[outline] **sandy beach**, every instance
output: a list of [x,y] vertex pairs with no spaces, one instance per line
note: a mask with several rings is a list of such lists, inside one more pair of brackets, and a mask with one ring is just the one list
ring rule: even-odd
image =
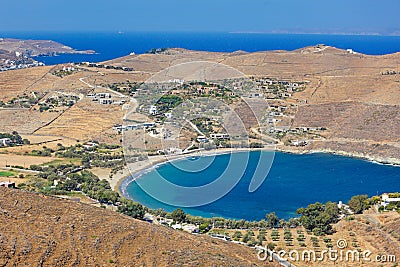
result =
[[220,155],[224,154],[231,153],[258,151],[264,150],[265,151],[272,150],[267,148],[260,149],[238,148],[223,148],[225,149],[211,150],[199,150],[183,154],[173,155],[162,155],[149,157],[148,160],[134,163],[120,171],[111,178],[103,178],[110,182],[111,187],[120,194],[125,195],[125,193],[120,189],[134,180],[126,180],[131,176],[135,176],[135,178],[139,177],[143,171],[156,166],[163,163],[171,161],[180,160],[188,157],[199,156],[205,156]]

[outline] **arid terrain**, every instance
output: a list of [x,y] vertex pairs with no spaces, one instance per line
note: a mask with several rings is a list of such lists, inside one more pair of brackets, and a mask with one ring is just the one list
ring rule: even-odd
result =
[[[29,193],[14,189],[0,188],[0,266],[84,266],[281,266],[275,262],[262,261],[257,258],[257,250],[241,245],[219,240],[203,235],[194,235],[130,218],[112,211],[86,204],[33,193]],[[361,256],[364,251],[371,251],[368,259],[346,258],[331,260],[326,254],[324,260],[300,259],[291,262],[297,266],[367,266],[395,266],[395,260],[400,257],[399,250],[400,235],[399,226],[400,215],[396,212],[377,213],[373,208],[361,215],[354,216],[352,220],[342,220],[334,226],[335,231],[333,235],[317,237],[309,234],[301,227],[277,230],[281,238],[271,241],[271,233],[276,230],[267,230],[267,242],[274,241],[276,251],[283,250],[287,253],[296,249],[300,256],[306,250],[311,250],[317,253],[328,249],[328,244],[333,244],[333,250],[339,250],[337,242],[344,239],[347,243],[346,248],[341,249],[346,255],[347,251],[359,250]],[[284,231],[290,231],[293,235],[293,240],[290,245],[284,240]],[[299,246],[299,233],[305,235],[305,247]],[[233,234],[240,231],[245,234],[247,230],[223,230],[223,232]]]
[[24,54],[27,56],[32,57],[42,55],[67,54],[65,53],[93,53],[93,51],[79,51],[54,41],[48,40],[27,40],[7,38],[0,38],[0,58],[7,55],[14,59],[15,53]]
[[[256,250],[202,236],[194,236],[160,226],[157,226],[106,210],[88,205],[9,189],[0,188],[0,216],[1,220],[0,229],[0,266],[265,266],[257,258]],[[267,266],[278,266],[271,264]]]
[[[283,116],[278,115],[277,127],[289,127],[287,132],[279,141],[276,149],[300,153],[315,151],[323,151],[366,158],[386,163],[400,164],[400,53],[381,56],[370,56],[322,45],[291,51],[215,53],[180,49],[171,49],[155,54],[132,55],[97,64],[66,64],[0,72],[0,133],[9,133],[16,131],[31,143],[20,146],[0,148],[0,168],[17,173],[3,180],[23,184],[28,182],[27,176],[34,176],[37,172],[25,169],[32,165],[46,165],[56,161],[80,165],[82,160],[50,156],[37,155],[31,152],[37,150],[54,149],[57,153],[62,148],[93,141],[109,144],[121,144],[122,135],[113,126],[123,123],[123,118],[130,105],[135,105],[134,96],[124,91],[124,87],[140,84],[164,69],[181,63],[197,61],[208,61],[220,63],[236,69],[252,79],[268,79],[285,82],[295,81],[305,85],[301,90],[295,91],[280,99],[267,99],[271,106],[284,106],[290,108]],[[0,215],[1,219],[0,240],[0,266],[32,266],[39,263],[43,266],[247,266],[267,264],[258,260],[256,251],[246,247],[220,241],[204,236],[196,236],[135,220],[117,213],[88,205],[20,191],[0,188]],[[395,213],[380,214],[371,210],[351,221],[343,220],[334,226],[337,231],[331,238],[335,240],[343,238],[375,253],[384,253],[398,256],[399,234],[399,216]],[[98,177],[110,180],[113,189],[123,174],[111,176],[112,166],[91,168]],[[113,99],[114,103],[101,103],[92,99],[95,94],[109,94],[105,99]],[[197,136],[185,132],[187,146]],[[304,145],[293,145],[292,140],[305,139]],[[250,122],[254,115],[242,114],[246,121]],[[306,129],[293,135],[289,129]],[[142,114],[137,114],[138,121],[146,121]],[[148,137],[149,148],[156,138]],[[245,110],[243,106],[237,105],[236,110]],[[279,246],[285,248],[285,242],[281,240]],[[11,166],[15,165],[22,168],[12,170]],[[113,150],[103,149],[103,155]],[[316,132],[308,129],[325,129]],[[118,91],[113,86],[118,83]]]
[[[399,118],[400,106],[400,53],[380,56],[370,56],[322,45],[290,51],[276,51],[249,53],[244,52],[220,53],[171,49],[158,54],[145,54],[128,56],[103,63],[114,68],[80,66],[65,76],[53,75],[62,66],[44,67],[0,73],[1,100],[5,102],[18,98],[41,94],[48,97],[52,92],[84,95],[95,92],[108,92],[103,86],[123,82],[139,82],[144,81],[159,71],[180,63],[196,61],[210,61],[228,65],[239,70],[248,76],[263,77],[280,80],[292,80],[306,82],[305,90],[295,93],[285,101],[296,106],[296,115],[287,121],[291,127],[323,127],[327,129],[320,138],[309,140],[305,147],[294,147],[281,144],[278,149],[302,152],[313,151],[326,151],[369,158],[382,162],[400,163],[400,157],[400,123]],[[34,136],[57,136],[64,139],[86,140],[97,139],[119,142],[120,137],[111,129],[114,124],[121,123],[124,112],[120,106],[100,105],[82,97],[74,106],[55,112],[39,112],[37,106],[26,108],[1,109],[1,118],[0,131],[16,130],[21,133]],[[116,68],[132,68],[125,71]]]

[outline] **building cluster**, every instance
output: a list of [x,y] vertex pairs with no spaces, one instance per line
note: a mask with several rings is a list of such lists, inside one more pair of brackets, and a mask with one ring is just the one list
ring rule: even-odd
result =
[[210,134],[210,138],[205,137],[207,136],[202,135],[198,135],[196,140],[200,143],[204,143],[213,142],[215,140],[228,140],[230,139],[230,135],[225,133],[212,133],[214,134]]
[[97,63],[85,62],[79,63],[80,66],[83,66],[93,68],[99,68],[110,69],[126,71],[133,71],[134,69],[129,67],[115,66],[103,64]]
[[74,65],[65,65],[67,66],[63,66],[62,71],[67,72],[71,72],[75,71],[75,69]]
[[276,126],[270,130],[270,133],[288,133],[298,135],[304,134],[315,131],[324,131],[327,129],[323,127],[298,127],[292,128],[289,126]]
[[4,59],[0,59],[0,72],[11,70],[23,69],[28,68],[42,66],[46,65],[44,63],[33,60],[22,60],[24,61],[18,60]]
[[61,78],[65,77],[66,76],[70,75],[76,71],[81,71],[81,69],[75,67],[77,66],[73,63],[70,64],[67,64],[59,68],[53,72],[52,73],[52,74]]
[[170,219],[159,216],[151,215],[153,214],[146,213],[144,217],[144,220],[149,222],[152,223],[168,226],[176,230],[181,230],[190,233],[195,234],[199,233],[199,226],[194,224],[184,223],[175,223],[173,219]]
[[57,107],[70,107],[74,105],[82,98],[83,98],[83,94],[82,96],[72,93],[57,92],[54,92],[50,93],[41,99],[38,103],[39,106],[41,111],[48,110],[52,111],[51,110]]
[[304,90],[305,86],[309,81],[294,82],[287,80],[278,80],[266,77],[258,78],[253,77],[252,79],[256,84],[262,91],[265,98],[270,99],[284,99],[288,98],[292,96],[294,92],[298,92]]
[[[225,111],[224,106],[216,104],[204,103],[200,101],[196,102],[190,101],[195,105],[187,105],[185,99],[194,99],[205,96],[218,98],[222,97],[228,101],[228,105],[234,103],[234,98],[240,95],[254,102],[257,108],[258,99],[264,100],[269,99],[270,103],[265,115],[259,123],[266,123],[258,129],[262,133],[281,140],[287,145],[300,147],[309,145],[311,139],[322,138],[321,132],[328,130],[323,127],[295,127],[291,126],[299,105],[295,99],[286,99],[292,97],[293,93],[301,91],[305,89],[309,81],[296,81],[270,78],[266,77],[251,77],[250,81],[245,79],[231,80],[224,81],[222,85],[209,82],[186,82],[179,80],[172,80],[167,83],[156,83],[151,85],[141,87],[138,91],[138,95],[143,95],[144,102],[139,108],[140,113],[148,115],[154,119],[156,123],[161,125],[166,123],[166,119],[172,119],[172,124],[175,121],[171,110],[179,106],[177,110],[182,117],[189,118],[197,114],[201,117],[206,112],[208,117],[212,120],[220,120]],[[198,134],[194,141],[201,144],[208,143],[221,143],[225,144],[231,137],[227,134],[222,133],[221,127],[209,121],[203,123],[196,121],[192,127]],[[152,97],[147,97],[154,91],[163,95],[157,103],[145,103]],[[239,105],[238,110],[243,110],[242,114],[247,115],[245,108]],[[260,106],[260,112],[264,112],[265,108]],[[246,120],[245,115],[240,118]]]
[[121,133],[125,131],[128,131],[140,129],[152,129],[156,127],[156,124],[153,122],[144,122],[146,123],[128,125],[124,125],[118,124],[113,126],[113,130],[118,131],[116,132]]
[[116,97],[111,94],[112,93],[108,93],[100,92],[102,93],[98,93],[90,94],[86,95],[86,97],[91,98],[93,102],[96,102],[103,105],[112,105],[110,104],[117,105],[123,105],[127,102],[125,98],[127,97]]

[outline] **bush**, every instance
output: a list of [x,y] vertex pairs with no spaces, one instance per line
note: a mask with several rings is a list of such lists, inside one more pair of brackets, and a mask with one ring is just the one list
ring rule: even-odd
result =
[[353,196],[348,203],[348,205],[352,211],[356,214],[360,214],[361,213],[365,210],[369,208],[370,206],[367,195],[360,195],[356,196]]
[[145,210],[143,206],[141,204],[133,202],[132,200],[127,199],[123,199],[118,207],[117,211],[121,213],[125,214],[131,217],[138,219],[143,219],[144,213],[145,215]]

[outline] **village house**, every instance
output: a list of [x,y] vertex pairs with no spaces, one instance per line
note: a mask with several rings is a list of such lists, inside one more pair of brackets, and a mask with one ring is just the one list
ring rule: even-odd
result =
[[96,97],[103,98],[111,98],[111,94],[109,93],[98,93],[97,92]]
[[262,98],[264,95],[261,93],[252,93],[248,96],[251,98]]
[[[128,125],[122,126],[124,125],[119,124],[112,126],[112,129],[120,133],[124,131],[135,130],[141,128],[142,126],[138,124]],[[146,125],[151,126],[150,124],[146,124]]]
[[76,69],[72,66],[68,65],[64,66],[63,67],[63,71],[67,71],[70,72],[75,70]]
[[99,103],[105,105],[109,104],[113,104],[114,101],[111,99],[99,99]]
[[88,142],[82,145],[83,147],[83,148],[87,149],[91,149],[97,146],[98,146],[98,144],[93,142]]
[[201,143],[204,143],[209,142],[209,141],[206,136],[202,135],[200,135],[197,137],[197,141]]
[[218,133],[216,134],[211,134],[211,139],[229,139],[230,137],[230,135],[228,134]]
[[292,141],[291,144],[294,146],[300,147],[301,146],[306,146],[308,144],[307,140],[294,140],[296,141]]
[[149,114],[153,115],[153,116],[158,114],[158,110],[157,106],[153,105],[152,104],[149,108]]
[[199,231],[199,227],[195,225],[191,224],[175,224],[170,226],[174,229],[177,230],[177,229],[182,230],[189,233],[198,233]]
[[148,128],[153,128],[157,125],[153,122],[145,122],[147,123],[143,123],[142,126],[147,129]]
[[275,128],[270,130],[271,133],[285,133],[289,131],[290,130],[290,126],[275,126]]
[[16,188],[16,186],[14,182],[0,182],[0,187],[12,188]]
[[3,147],[8,146],[12,144],[12,140],[9,138],[1,138],[0,141],[0,147]]
[[400,198],[392,198],[388,195],[390,194],[384,193],[381,198],[382,198],[381,207],[382,205],[385,209],[390,203],[400,203]]

